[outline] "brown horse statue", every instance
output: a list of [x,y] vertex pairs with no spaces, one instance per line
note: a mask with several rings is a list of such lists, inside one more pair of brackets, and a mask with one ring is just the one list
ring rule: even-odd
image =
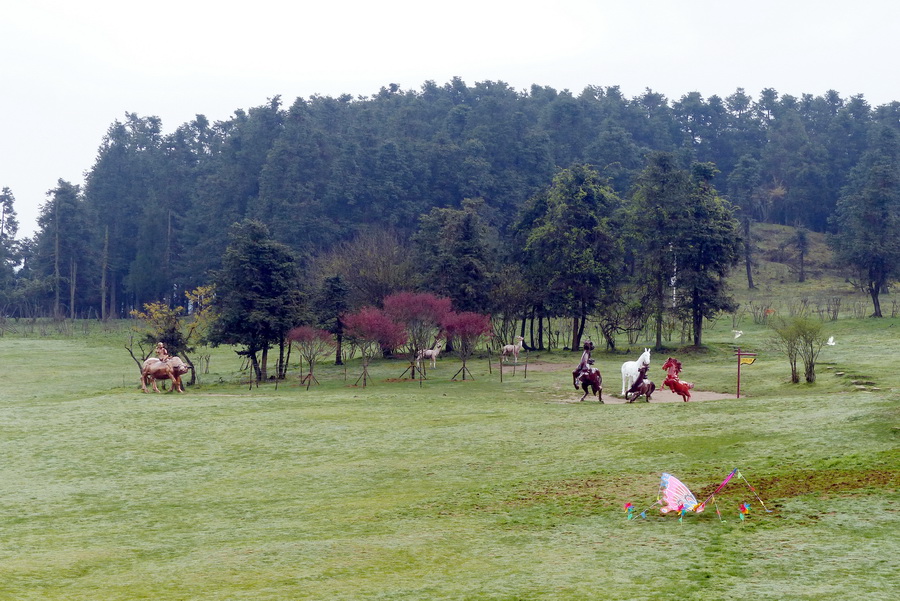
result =
[[[597,368],[590,366],[584,371],[580,377],[581,388],[585,391],[579,402],[585,400],[589,393],[589,387],[591,390],[591,396],[596,395],[600,403],[603,403],[602,398],[602,376]],[[593,364],[593,359],[588,362]]]
[[656,386],[652,381],[647,379],[646,375],[649,365],[642,365],[638,371],[638,377],[632,385],[627,391],[625,396],[628,402],[632,403],[641,396],[645,397],[646,402],[650,402],[652,393],[656,390]]
[[171,380],[173,383],[173,389],[181,393],[185,392],[181,380],[181,376],[187,373],[190,368],[178,357],[171,357],[165,361],[155,358],[149,358],[144,361],[141,372],[141,386],[144,393],[148,392],[147,387],[147,383],[152,383],[152,387],[155,392],[160,393],[155,380]]

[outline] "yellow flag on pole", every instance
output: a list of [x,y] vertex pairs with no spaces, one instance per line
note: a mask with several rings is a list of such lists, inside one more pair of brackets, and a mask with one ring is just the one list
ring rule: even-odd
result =
[[740,363],[743,365],[750,365],[754,363],[756,359],[756,357],[740,357]]

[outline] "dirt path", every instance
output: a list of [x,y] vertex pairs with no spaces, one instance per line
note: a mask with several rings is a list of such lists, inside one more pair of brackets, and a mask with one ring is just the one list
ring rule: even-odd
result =
[[[626,404],[625,399],[618,397],[621,387],[621,381],[608,384],[604,383],[603,400],[605,404]],[[730,399],[735,399],[734,395],[698,390],[691,390],[691,402]],[[667,389],[657,389],[651,396],[651,403],[683,403],[683,398]],[[528,364],[527,370],[538,372],[565,372],[570,370],[567,366],[553,363],[534,362]],[[564,386],[560,389],[568,392],[565,397],[546,402],[559,403],[578,403],[583,393],[580,389],[577,391],[569,386]],[[584,402],[597,402],[596,397],[589,397]],[[635,401],[636,404],[645,402],[643,396],[639,401]],[[517,369],[523,369],[524,365],[520,364]],[[565,380],[570,384],[572,379]]]
[[[690,402],[694,402],[714,400],[735,399],[734,395],[705,391],[692,390],[691,398]],[[651,396],[651,403],[684,403],[682,397],[666,389],[662,390],[657,389]],[[583,393],[581,390],[575,391],[573,387],[567,390],[571,393],[571,397],[547,401],[551,403],[578,403]],[[609,395],[605,389],[603,395],[603,400],[605,404],[626,404],[625,399]],[[589,396],[582,402],[586,403],[597,402],[596,396],[593,397]],[[637,400],[633,404],[645,404],[644,396]],[[620,393],[620,388],[616,393]]]

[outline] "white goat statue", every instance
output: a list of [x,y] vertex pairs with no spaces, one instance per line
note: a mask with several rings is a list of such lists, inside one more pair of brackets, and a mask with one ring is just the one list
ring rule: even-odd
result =
[[517,363],[519,353],[523,348],[523,344],[524,338],[521,336],[515,336],[516,344],[509,344],[502,347],[501,354],[501,362],[505,356],[507,359],[507,363],[510,355],[514,358],[514,362]]
[[430,359],[432,368],[436,368],[436,361],[442,349],[443,342],[438,339],[432,349],[426,349],[418,351],[416,359],[416,365],[420,366],[422,359]]

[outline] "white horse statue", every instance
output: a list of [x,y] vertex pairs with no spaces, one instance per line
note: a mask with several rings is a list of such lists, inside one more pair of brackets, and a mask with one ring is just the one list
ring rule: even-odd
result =
[[621,371],[623,384],[622,391],[623,398],[627,390],[631,387],[638,377],[640,368],[645,365],[649,367],[650,361],[650,349],[645,347],[644,351],[636,361],[628,361],[622,364]]

